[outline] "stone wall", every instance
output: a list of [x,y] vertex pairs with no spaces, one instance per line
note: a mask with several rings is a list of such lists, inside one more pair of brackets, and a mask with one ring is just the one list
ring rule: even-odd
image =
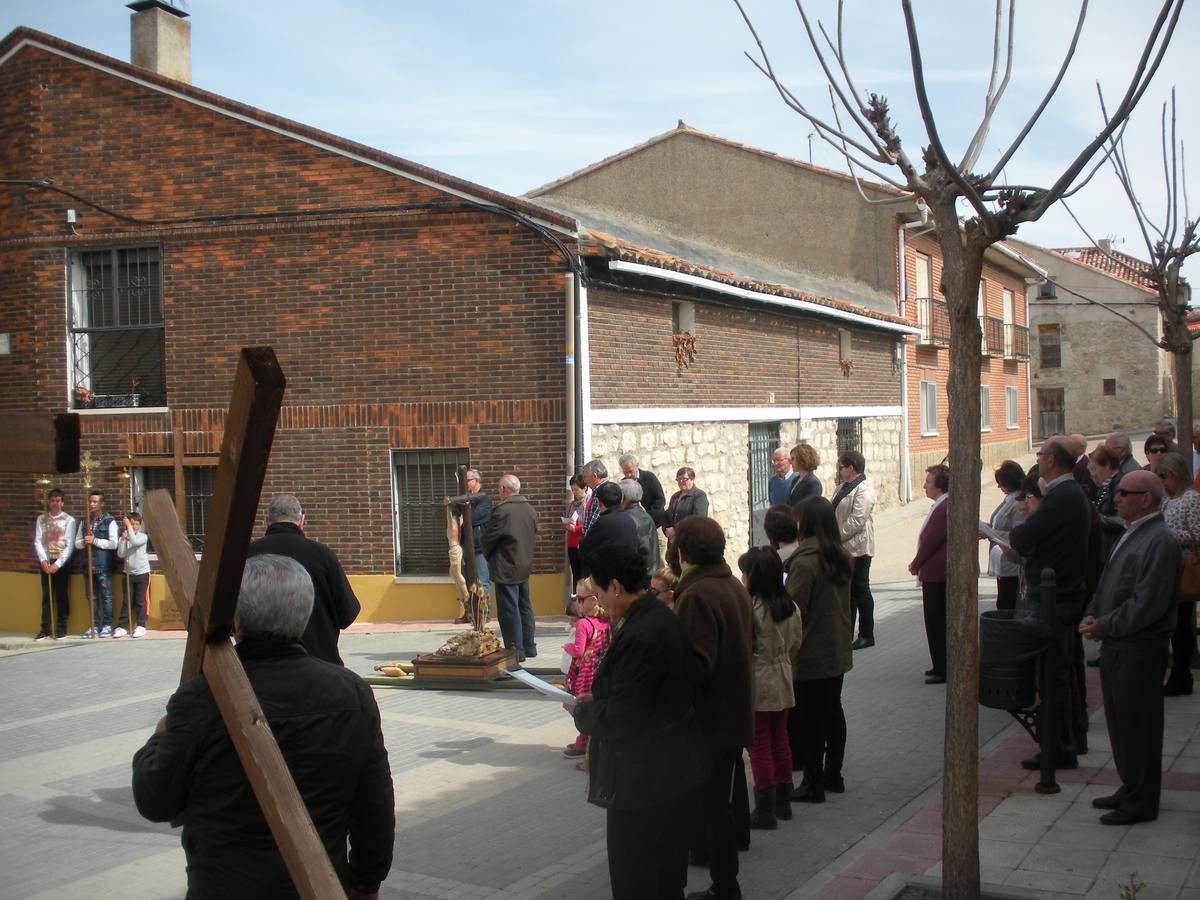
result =
[[[710,515],[722,525],[727,539],[726,557],[732,567],[750,543],[748,442],[749,430],[747,422],[699,422],[691,423],[593,425],[591,432],[591,456],[604,462],[612,479],[621,477],[617,461],[625,452],[636,455],[642,468],[651,471],[661,480],[668,500],[675,489],[674,476],[679,467],[688,466],[696,470],[696,485],[709,496]],[[863,452],[867,462],[867,474],[876,487],[879,511],[899,505],[899,452],[902,417],[863,418]],[[820,453],[821,463],[817,473],[822,480],[825,496],[832,497],[835,490],[836,439],[837,419],[813,419],[780,423],[781,446],[789,448],[800,440],[810,443]]]

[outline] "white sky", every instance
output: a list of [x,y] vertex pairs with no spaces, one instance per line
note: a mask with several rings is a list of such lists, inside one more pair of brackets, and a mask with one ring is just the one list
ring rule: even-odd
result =
[[[731,0],[610,0],[601,4],[563,0],[191,0],[193,82],[198,86],[510,194],[520,194],[674,127],[679,118],[701,130],[794,158],[809,159],[809,129],[743,56],[754,44]],[[1159,0],[1093,0],[1078,53],[1056,98],[1006,172],[1012,183],[1046,184],[1102,126],[1094,86],[1099,78],[1111,105],[1124,89]],[[981,0],[915,0],[932,100],[947,151],[957,159],[977,122],[989,73],[994,3]],[[886,95],[910,156],[917,158],[926,139],[916,109],[900,4],[891,0],[848,0],[845,36],[858,88]],[[1200,148],[1200,103],[1190,90],[1200,35],[1200,9],[1185,7],[1172,45],[1127,134],[1128,154],[1145,206],[1157,210],[1163,196],[1159,114],[1172,85],[1180,85],[1178,130],[1191,147]],[[1057,69],[1078,9],[1074,1],[1018,2],[1015,73],[978,168],[989,168],[1038,102]],[[23,24],[118,58],[129,59],[129,12],[120,0],[4,0],[0,5],[0,35]],[[828,110],[824,78],[813,58],[792,0],[745,0],[777,68],[791,88],[815,109]],[[1106,169],[1072,204],[1095,237],[1112,237],[1117,248],[1144,258],[1147,252],[1115,181]],[[1086,240],[1065,214],[1055,209],[1042,222],[1022,227],[1019,238],[1050,246],[1080,245]],[[812,162],[844,170],[833,149],[813,139]],[[814,0],[807,7],[832,28],[837,14],[833,0]],[[1200,171],[1192,164],[1194,215],[1200,214]]]

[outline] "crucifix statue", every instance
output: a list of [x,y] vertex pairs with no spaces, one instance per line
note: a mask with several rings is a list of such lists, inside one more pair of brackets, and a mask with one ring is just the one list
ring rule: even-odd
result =
[[304,898],[345,898],[344,892],[230,640],[241,579],[286,382],[271,347],[242,349],[226,420],[215,484],[210,503],[204,557],[198,564],[167,491],[148,492],[142,507],[167,583],[188,629],[181,682],[204,673],[263,813],[298,892]]

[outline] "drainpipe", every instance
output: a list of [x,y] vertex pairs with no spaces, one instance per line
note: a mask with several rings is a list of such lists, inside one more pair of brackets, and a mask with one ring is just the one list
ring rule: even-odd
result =
[[565,310],[564,361],[566,393],[565,402],[566,460],[567,471],[573,474],[578,470],[577,397],[579,389],[579,384],[575,351],[576,343],[575,337],[577,328],[576,303],[578,289],[576,276],[572,271],[565,274],[564,297]]
[[575,310],[577,342],[577,404],[577,471],[587,461],[591,459],[591,427],[592,423],[590,389],[590,346],[587,313],[587,284],[580,284],[577,289]]

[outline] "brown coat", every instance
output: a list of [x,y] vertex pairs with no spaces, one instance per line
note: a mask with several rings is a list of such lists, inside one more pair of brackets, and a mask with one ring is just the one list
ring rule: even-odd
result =
[[675,592],[675,608],[692,645],[699,679],[697,687],[697,712],[709,749],[713,751],[729,750],[748,746],[753,739],[752,652],[752,610],[750,597],[741,582],[733,577],[727,563],[722,562],[712,565],[687,567]]

